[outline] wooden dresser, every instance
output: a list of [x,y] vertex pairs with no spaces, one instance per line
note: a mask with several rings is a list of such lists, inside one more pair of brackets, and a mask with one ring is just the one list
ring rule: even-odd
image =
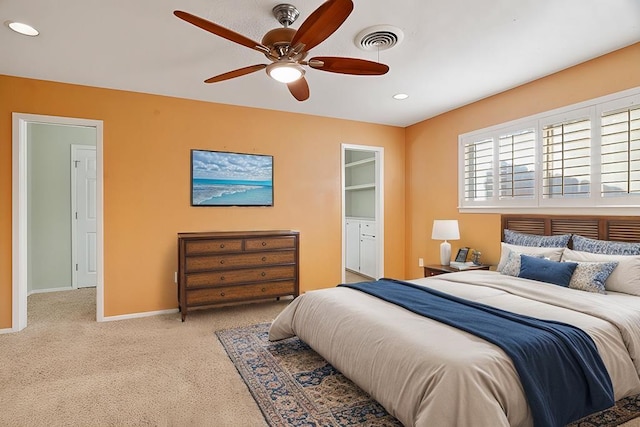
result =
[[194,308],[236,302],[273,298],[290,295],[299,296],[299,232],[286,230],[271,231],[178,233],[178,300],[183,322],[188,311]]

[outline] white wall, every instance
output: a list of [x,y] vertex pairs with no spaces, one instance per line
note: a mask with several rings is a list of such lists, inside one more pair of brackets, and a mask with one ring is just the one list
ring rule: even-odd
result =
[[95,145],[95,128],[91,128],[34,123],[29,123],[27,132],[28,164],[28,210],[29,214],[28,225],[28,292],[71,287],[72,283],[71,248],[71,175],[70,168],[71,144]]

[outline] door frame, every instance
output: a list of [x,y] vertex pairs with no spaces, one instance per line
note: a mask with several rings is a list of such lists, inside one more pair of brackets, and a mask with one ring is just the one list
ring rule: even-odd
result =
[[98,120],[20,113],[13,112],[12,117],[12,323],[11,332],[17,332],[27,327],[27,304],[28,284],[27,280],[28,262],[28,194],[27,190],[28,168],[27,156],[28,140],[28,123],[34,123],[72,126],[91,127],[96,128],[97,196],[96,206],[97,216],[97,264],[96,313],[97,321],[104,321],[104,246],[103,197],[103,121]]
[[384,277],[384,147],[359,145],[342,143],[341,146],[341,193],[342,197],[341,216],[342,229],[341,233],[342,237],[342,260],[341,279],[343,283],[346,281],[346,220],[346,182],[345,172],[346,156],[346,150],[363,151],[375,152],[375,184],[376,188],[375,193],[375,215],[377,230],[377,269],[377,278]]
[[[77,209],[77,167],[75,167],[74,161],[78,150],[91,150],[96,151],[96,147],[91,145],[71,144],[71,158],[70,160],[71,176],[71,245],[72,251],[71,255],[72,281],[72,289],[78,289],[78,273],[75,267],[78,262],[78,254],[80,246],[77,241],[78,237],[78,224],[73,217]],[[97,152],[96,154],[96,162],[97,160]]]

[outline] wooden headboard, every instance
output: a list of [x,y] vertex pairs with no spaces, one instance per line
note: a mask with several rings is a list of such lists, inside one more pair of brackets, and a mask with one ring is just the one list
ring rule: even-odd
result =
[[640,242],[640,217],[628,216],[576,216],[507,214],[501,216],[501,240],[504,241],[504,230],[507,229],[523,233],[542,235],[577,234],[586,237],[595,239],[628,242]]

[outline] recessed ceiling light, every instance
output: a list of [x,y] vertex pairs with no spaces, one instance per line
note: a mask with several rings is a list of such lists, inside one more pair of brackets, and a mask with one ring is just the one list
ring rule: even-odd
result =
[[394,95],[393,94],[393,98],[397,100],[403,100],[408,98],[409,96],[408,94],[402,93],[398,93]]
[[12,30],[23,35],[32,36],[36,36],[40,33],[33,27],[27,24],[22,23],[18,22],[7,21],[6,24]]

